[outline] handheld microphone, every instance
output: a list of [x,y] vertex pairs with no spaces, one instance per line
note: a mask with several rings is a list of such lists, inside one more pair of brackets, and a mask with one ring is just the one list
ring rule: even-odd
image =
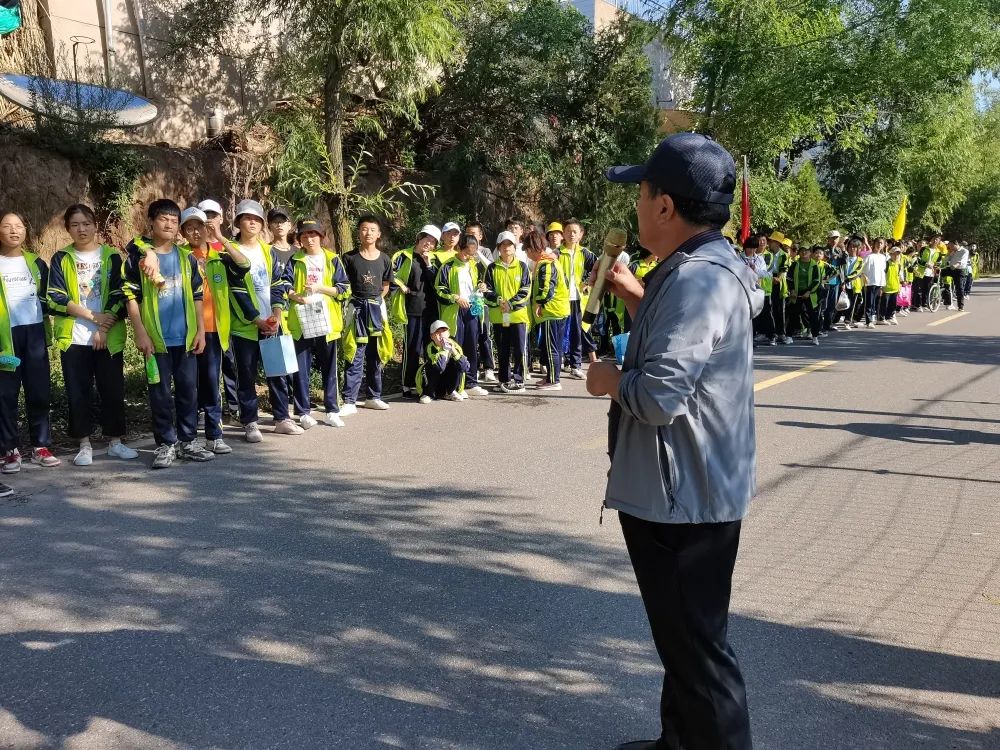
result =
[[620,228],[613,228],[608,230],[604,243],[603,253],[599,259],[596,279],[582,317],[583,324],[589,327],[593,324],[600,312],[607,272],[611,269],[625,247],[627,240],[627,231]]

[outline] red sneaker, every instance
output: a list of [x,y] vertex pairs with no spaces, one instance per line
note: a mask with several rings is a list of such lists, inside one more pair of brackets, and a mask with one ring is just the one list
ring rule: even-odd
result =
[[0,471],[4,474],[11,474],[20,472],[22,459],[18,449],[15,448],[4,454]]
[[61,464],[61,460],[54,456],[48,448],[37,448],[32,450],[30,460],[32,464],[36,464],[45,467],[53,467]]

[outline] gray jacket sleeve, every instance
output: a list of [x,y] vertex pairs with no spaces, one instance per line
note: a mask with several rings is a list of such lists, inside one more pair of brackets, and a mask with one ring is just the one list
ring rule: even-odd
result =
[[690,400],[696,391],[698,380],[710,356],[726,330],[732,299],[744,303],[744,291],[728,271],[710,268],[698,263],[680,269],[658,290],[653,309],[648,311],[636,367],[623,373],[619,387],[619,400],[622,410],[641,423],[658,426],[670,424],[674,419],[688,413]]

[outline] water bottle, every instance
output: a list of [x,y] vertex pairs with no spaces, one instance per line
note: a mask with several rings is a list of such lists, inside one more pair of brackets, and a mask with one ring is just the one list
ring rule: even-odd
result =
[[484,310],[484,299],[482,294],[478,292],[475,292],[470,299],[470,310],[471,314],[477,317],[482,317]]
[[511,320],[511,315],[509,311],[502,312],[502,327],[509,327]]
[[155,355],[146,355],[146,372],[148,384],[155,385],[160,383],[160,375],[158,365],[155,358]]

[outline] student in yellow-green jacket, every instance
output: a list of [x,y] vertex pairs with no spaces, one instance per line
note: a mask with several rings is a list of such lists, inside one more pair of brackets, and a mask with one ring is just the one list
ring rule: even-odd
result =
[[[351,297],[351,286],[344,266],[337,254],[321,245],[325,234],[320,221],[311,218],[298,221],[297,238],[300,249],[286,265],[284,278],[290,302],[288,321],[289,330],[294,339],[299,371],[294,375],[294,398],[302,427],[307,430],[318,423],[311,415],[309,381],[314,357],[318,360],[323,384],[325,414],[322,421],[328,426],[342,428],[345,424],[339,415],[338,392],[338,343],[343,331],[343,303]],[[321,312],[327,325],[318,324],[316,312]]]
[[93,401],[91,395],[95,386],[100,398],[100,418],[103,437],[110,440],[108,456],[122,459],[136,459],[139,453],[123,443],[126,432],[124,367],[123,354],[126,339],[125,302],[121,289],[122,257],[116,248],[101,244],[97,238],[97,222],[94,210],[83,204],[70,205],[64,214],[64,225],[73,243],[56,252],[51,259],[47,295],[49,309],[53,317],[54,339],[60,355],[69,411],[68,435],[80,443],[73,465],[87,466],[93,463],[93,451],[90,439],[93,428]]
[[[151,468],[162,469],[171,466],[177,457],[199,462],[213,459],[215,455],[197,441],[197,357],[206,347],[202,307],[203,286],[196,260],[188,247],[176,244],[181,212],[172,200],[160,199],[152,202],[147,209],[150,237],[136,237],[126,248],[122,287],[137,349],[155,364],[156,378],[149,377],[148,391],[154,437],[157,446]],[[155,255],[157,273],[151,279],[140,266],[147,255]]]
[[517,238],[512,232],[504,231],[497,238],[497,259],[487,267],[484,281],[486,288],[484,295],[490,318],[498,338],[499,360],[499,390],[506,393],[516,393],[524,390],[524,378],[527,365],[527,331],[529,320],[528,308],[531,290],[531,274],[526,263],[516,258]]
[[17,446],[18,434],[18,396],[23,389],[32,450],[30,457],[32,463],[47,467],[62,463],[50,452],[50,368],[47,348],[49,337],[45,303],[48,269],[39,257],[25,249],[28,233],[27,221],[15,212],[0,212],[0,450],[3,454],[2,473],[9,474],[20,471],[22,459]]
[[564,352],[563,342],[570,311],[569,289],[556,255],[547,250],[543,236],[533,228],[524,239],[523,247],[534,267],[531,301],[534,319],[543,332],[543,364],[547,367],[548,375],[536,385],[539,390],[561,390],[560,371]]
[[224,258],[230,254],[220,244],[213,247],[208,234],[215,232],[210,227],[207,213],[196,207],[189,207],[182,212],[180,231],[197,262],[203,285],[202,313],[205,332],[205,350],[196,356],[198,373],[198,410],[204,415],[205,447],[216,455],[230,454],[233,450],[223,439],[220,381],[223,360],[230,346],[231,315],[229,297],[228,272]]

